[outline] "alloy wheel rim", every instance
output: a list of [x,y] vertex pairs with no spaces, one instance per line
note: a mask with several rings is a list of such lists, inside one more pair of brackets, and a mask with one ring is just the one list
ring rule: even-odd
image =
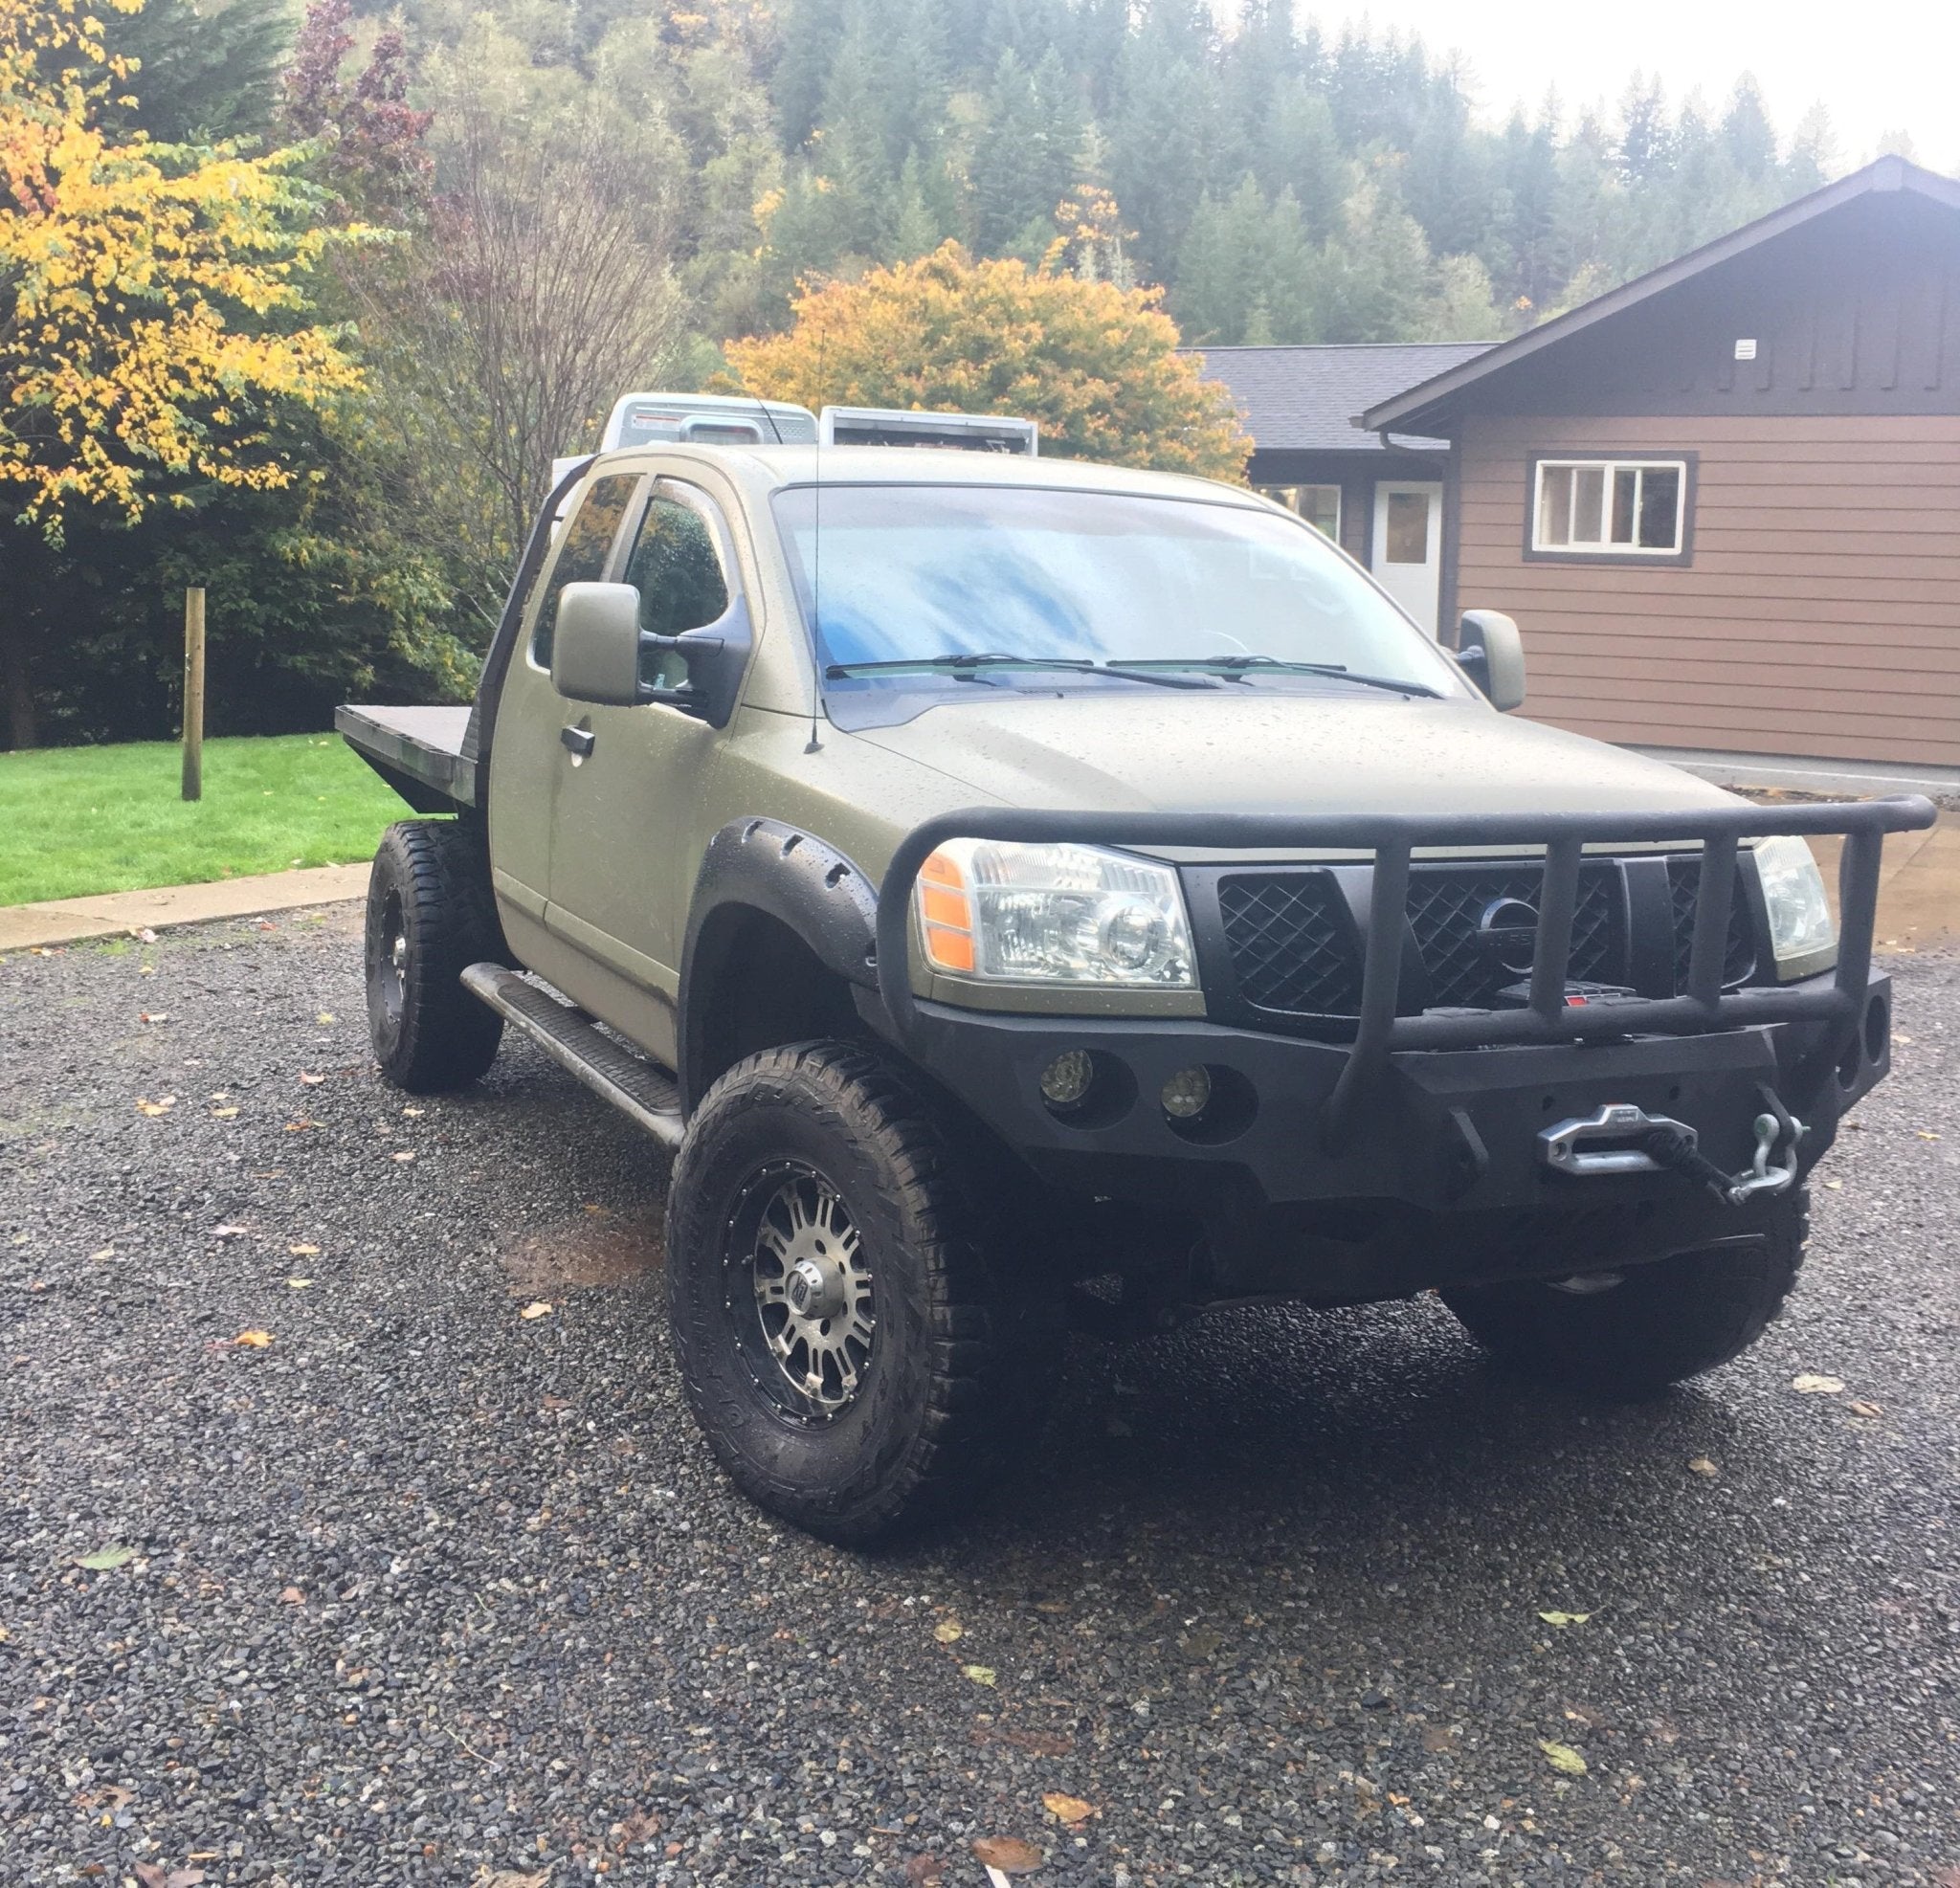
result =
[[874,1281],[860,1233],[841,1192],[813,1166],[788,1161],[760,1169],[744,1188],[730,1223],[725,1303],[752,1380],[782,1414],[801,1424],[826,1424],[842,1415],[863,1391],[875,1352]]

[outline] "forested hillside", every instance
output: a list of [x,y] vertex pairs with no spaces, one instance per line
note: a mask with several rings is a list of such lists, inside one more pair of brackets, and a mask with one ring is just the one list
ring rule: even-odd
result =
[[[211,477],[211,454],[162,466],[122,441],[139,507],[65,502],[57,529],[22,522],[0,532],[18,609],[0,627],[12,742],[166,732],[172,718],[176,594],[186,581],[211,586],[214,712],[227,729],[314,724],[336,694],[466,688],[551,455],[590,444],[613,394],[654,382],[697,387],[724,366],[724,343],[782,328],[799,278],[853,276],[959,241],[973,254],[1162,288],[1164,307],[1194,344],[1489,338],[1515,330],[1817,185],[1838,164],[1819,112],[1783,147],[1749,80],[1714,105],[1673,100],[1636,77],[1608,122],[1540,102],[1506,114],[1502,72],[1475,100],[1451,55],[1403,37],[1324,32],[1291,0],[1249,0],[1232,32],[1199,0],[410,0],[387,11],[354,0],[151,0],[136,12],[78,0],[126,77],[89,95],[103,165],[150,162],[160,173],[264,154],[296,181],[284,203],[318,238],[301,306],[236,312],[272,332],[307,321],[337,336],[359,379],[303,408],[269,394],[253,417],[293,476],[281,485]],[[44,52],[38,78],[0,87],[0,117],[34,124],[68,56]],[[26,247],[51,187],[26,177],[9,177],[0,213]],[[0,0],[11,17],[68,17],[66,0]],[[22,292],[0,266],[0,300]]]

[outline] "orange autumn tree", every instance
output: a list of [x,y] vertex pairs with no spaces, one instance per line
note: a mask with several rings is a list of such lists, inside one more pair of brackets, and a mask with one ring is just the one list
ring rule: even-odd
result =
[[803,284],[793,301],[794,325],[782,335],[733,342],[724,349],[741,390],[816,408],[828,404],[1019,415],[1040,422],[1042,453],[1234,479],[1241,477],[1251,448],[1225,389],[1203,379],[1200,360],[1177,353],[1178,330],[1157,306],[1158,293],[1030,268],[1018,259],[972,261],[950,241],[929,256],[868,274],[858,280]]
[[[0,0],[0,506],[57,543],[72,513],[103,510],[133,523],[157,502],[184,503],[196,483],[277,489],[294,479],[273,433],[280,405],[318,409],[358,384],[358,371],[334,332],[308,320],[307,279],[328,236],[292,150],[249,158],[235,146],[185,147],[136,140],[112,145],[98,123],[101,102],[140,85],[142,76],[105,52],[102,18],[87,0]],[[137,11],[142,0],[106,0],[117,11]]]

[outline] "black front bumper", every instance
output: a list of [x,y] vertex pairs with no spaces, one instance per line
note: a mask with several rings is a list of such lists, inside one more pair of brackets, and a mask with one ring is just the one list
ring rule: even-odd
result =
[[[1730,1173],[1749,1166],[1766,1088],[1807,1126],[1797,1152],[1805,1171],[1830,1144],[1842,1112],[1888,1070],[1890,979],[1868,977],[1865,1024],[1842,1051],[1826,1023],[1758,1025],[1696,1035],[1392,1053],[1358,1101],[1348,1132],[1329,1138],[1326,1112],[1350,1064],[1351,1048],[1184,1019],[1125,1020],[1013,1016],[917,1004],[905,1052],[1051,1182],[1075,1192],[1185,1208],[1209,1218],[1225,1206],[1290,1209],[1316,1202],[1394,1201],[1428,1211],[1560,1211],[1674,1198],[1699,1189],[1675,1171],[1577,1177],[1553,1171],[1540,1152],[1543,1130],[1608,1104],[1630,1103],[1694,1127],[1706,1159]],[[1085,1050],[1095,1061],[1096,1079],[1082,1106],[1058,1110],[1042,1097],[1039,1077],[1058,1055]],[[1198,1064],[1210,1075],[1214,1102],[1195,1122],[1173,1121],[1158,1099],[1171,1076]]]
[[[1590,1247],[1649,1256],[1759,1223],[1766,1196],[1726,1206],[1706,1181],[1670,1168],[1579,1176],[1554,1170],[1543,1155],[1543,1131],[1612,1104],[1630,1104],[1693,1128],[1706,1162],[1731,1176],[1752,1166],[1758,1116],[1786,1112],[1805,1124],[1795,1153],[1804,1173],[1834,1140],[1839,1118],[1889,1067],[1890,983],[1870,966],[1883,834],[1929,826],[1935,810],[1921,797],[1828,806],[1728,807],[1648,813],[1389,816],[1036,812],[977,808],[926,821],[901,844],[879,892],[875,1023],[1047,1180],[1078,1195],[1194,1214],[1214,1247],[1247,1254],[1294,1231],[1324,1245],[1348,1222],[1355,1264],[1341,1296],[1367,1295],[1370,1265],[1422,1283],[1445,1276],[1423,1255],[1445,1233],[1480,1266],[1518,1268],[1519,1227],[1566,1227],[1591,1215],[1619,1229]],[[995,1014],[921,1001],[913,991],[913,884],[934,847],[954,837],[1222,852],[1370,853],[1360,938],[1361,982],[1348,1040],[1325,1040],[1178,1018],[1124,1019]],[[1531,859],[1540,872],[1531,966],[1521,1001],[1502,1008],[1433,1008],[1408,975],[1412,856],[1452,848]],[[1679,991],[1575,1004],[1570,976],[1587,848],[1694,844],[1699,892]],[[1833,973],[1785,985],[1726,986],[1725,972],[1742,838],[1787,833],[1841,833],[1838,962]],[[1098,1077],[1082,1105],[1057,1109],[1040,1093],[1041,1071],[1073,1048],[1093,1056]],[[1212,1077],[1213,1104],[1192,1122],[1171,1120],[1159,1099],[1171,1075],[1201,1063]]]

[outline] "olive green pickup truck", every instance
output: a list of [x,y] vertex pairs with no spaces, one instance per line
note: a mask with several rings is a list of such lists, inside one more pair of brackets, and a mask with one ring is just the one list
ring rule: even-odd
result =
[[[529,1037],[671,1152],[666,1272],[676,1356],[696,1416],[727,1473],[764,1506],[829,1538],[861,1543],[958,1501],[1038,1425],[1067,1328],[1147,1335],[1209,1305],[1275,1299],[1335,1307],[1434,1290],[1507,1364],[1606,1395],[1641,1394],[1735,1357],[1778,1310],[1802,1260],[1808,1172],[1889,1062],[1889,984],[1870,964],[1882,835],[1932,820],[1924,800],[1760,809],[1664,765],[1520,719],[1524,655],[1508,618],[1472,611],[1446,652],[1314,529],[1239,487],[999,453],[678,442],[604,453],[570,471],[541,512],[471,708],[344,708],[342,731],[421,816],[390,828],[374,863],[366,941],[372,1042],[384,1075],[413,1093],[462,1087],[488,1071],[506,1027]],[[1844,834],[1837,922],[1802,834]]]

